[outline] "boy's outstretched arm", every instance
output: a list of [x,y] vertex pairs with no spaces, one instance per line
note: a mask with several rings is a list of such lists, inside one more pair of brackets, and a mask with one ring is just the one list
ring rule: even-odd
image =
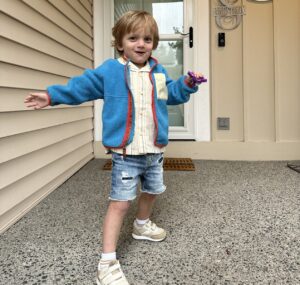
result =
[[189,73],[191,74],[181,76],[178,80],[172,80],[171,78],[167,77],[167,81],[166,81],[168,92],[167,106],[168,105],[176,105],[180,104],[185,103],[190,100],[190,94],[197,92],[198,88],[198,85],[202,83],[202,82],[206,82],[206,80],[201,73],[191,72]]
[[49,95],[45,92],[38,92],[34,93],[31,93],[25,98],[24,102],[26,106],[26,107],[30,108],[39,109],[47,107],[49,104],[50,106],[50,100]]

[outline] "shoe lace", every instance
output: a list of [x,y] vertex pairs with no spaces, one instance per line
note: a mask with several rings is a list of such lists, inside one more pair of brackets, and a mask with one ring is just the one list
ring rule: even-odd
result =
[[157,225],[151,221],[150,220],[147,226],[147,228],[148,226],[151,231],[155,231],[157,229]]

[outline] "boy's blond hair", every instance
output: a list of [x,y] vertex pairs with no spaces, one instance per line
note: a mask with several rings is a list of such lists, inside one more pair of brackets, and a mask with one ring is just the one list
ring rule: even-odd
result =
[[127,34],[135,31],[141,28],[148,29],[153,37],[153,50],[157,48],[159,40],[159,36],[158,27],[156,22],[152,15],[145,11],[129,11],[122,15],[120,19],[116,23],[112,30],[112,34],[114,38],[112,42],[112,46],[115,47],[118,52],[122,55],[123,51],[119,51],[118,47],[122,47],[122,43],[123,37]]

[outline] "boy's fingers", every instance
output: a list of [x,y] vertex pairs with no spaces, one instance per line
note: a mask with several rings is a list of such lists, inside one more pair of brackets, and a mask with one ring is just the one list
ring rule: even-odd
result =
[[27,96],[26,99],[32,100],[35,99],[39,98],[40,94],[38,93],[29,93],[31,94]]
[[33,99],[32,98],[28,96],[28,97],[25,98],[24,102],[27,103],[25,102],[29,102]]
[[26,104],[26,107],[29,108],[34,107],[36,105],[34,104]]
[[29,94],[26,98],[25,96],[25,100],[30,101],[38,97],[35,95],[30,94],[30,96]]
[[40,109],[44,107],[45,107],[44,104],[45,98],[44,98],[45,93],[38,92],[34,92],[25,97],[24,102],[26,106],[26,107],[36,109]]
[[30,102],[25,105],[28,107],[36,107],[37,105],[37,103],[35,102],[31,102],[30,104]]
[[198,73],[198,72],[194,74],[198,77],[203,77],[203,74],[202,73]]
[[25,98],[24,102],[30,102],[34,100],[42,99],[38,93],[33,93],[31,94],[26,97]]

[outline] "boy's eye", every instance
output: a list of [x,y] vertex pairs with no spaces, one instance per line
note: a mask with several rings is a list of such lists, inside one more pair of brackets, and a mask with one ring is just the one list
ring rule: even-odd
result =
[[136,39],[136,37],[134,36],[130,36],[129,39],[131,41],[135,41]]
[[147,41],[148,43],[152,42],[152,38],[151,37],[147,37],[144,39],[146,43]]

